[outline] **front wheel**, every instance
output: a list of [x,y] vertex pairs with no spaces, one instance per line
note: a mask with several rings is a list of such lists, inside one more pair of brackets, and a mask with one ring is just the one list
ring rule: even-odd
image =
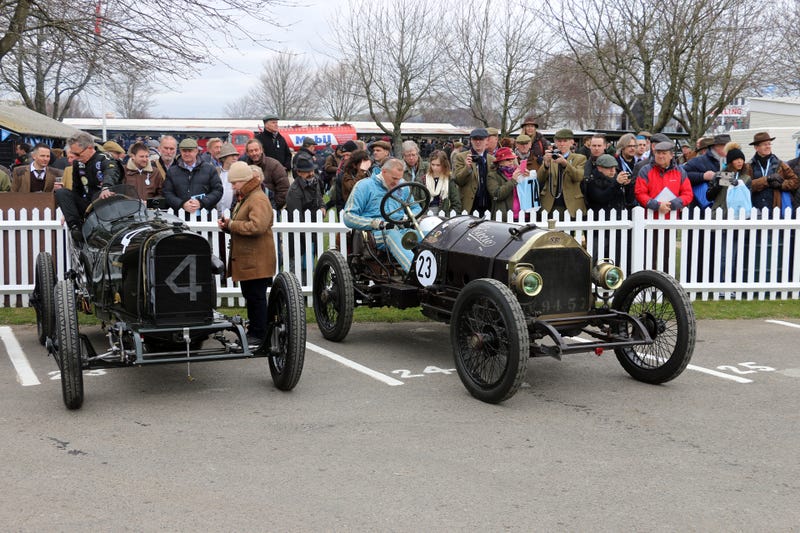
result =
[[499,403],[513,396],[522,384],[530,351],[529,336],[524,314],[516,297],[507,286],[494,279],[476,279],[467,284],[459,295],[453,308],[450,326],[450,336],[457,370],[463,384],[475,398],[488,403]]
[[31,300],[36,313],[38,341],[44,346],[48,337],[53,337],[55,328],[55,314],[54,289],[56,282],[55,268],[51,254],[47,252],[43,252],[37,255],[35,270],[35,284]]
[[[653,344],[615,348],[615,352],[622,367],[634,378],[640,381],[655,384],[669,381],[681,374],[691,359],[696,341],[696,322],[692,306],[687,294],[674,278],[662,272],[649,270],[637,272],[628,277],[614,295],[613,308],[631,315],[641,321],[653,340]],[[623,335],[632,336],[631,325],[623,324],[618,332]]]
[[306,336],[306,309],[301,287],[295,275],[291,273],[282,272],[275,276],[269,296],[268,311],[270,333],[265,342],[269,344],[270,353],[268,357],[270,372],[274,383],[277,388],[284,391],[292,390],[299,381],[304,363]]
[[54,292],[56,324],[57,356],[61,373],[62,394],[64,403],[68,409],[77,409],[81,407],[84,398],[82,367],[82,348],[79,334],[76,302],[74,285],[71,280],[62,280],[56,284]]
[[324,338],[331,341],[338,342],[345,338],[352,324],[354,307],[354,287],[353,278],[347,262],[340,252],[329,250],[322,254],[317,263],[313,278],[313,305],[318,326]]

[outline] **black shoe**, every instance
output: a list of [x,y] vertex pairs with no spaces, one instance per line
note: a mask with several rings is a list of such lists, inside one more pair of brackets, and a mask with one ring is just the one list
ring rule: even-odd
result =
[[82,234],[80,226],[75,225],[70,227],[70,233],[73,241],[77,244],[81,244],[84,242],[84,238]]

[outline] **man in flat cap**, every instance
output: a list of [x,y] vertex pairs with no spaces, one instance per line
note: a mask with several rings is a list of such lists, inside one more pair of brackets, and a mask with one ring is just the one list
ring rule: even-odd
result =
[[487,139],[486,150],[490,155],[494,156],[498,148],[499,142],[499,129],[492,127],[487,128],[488,135]]
[[542,208],[549,213],[559,212],[562,218],[566,211],[574,219],[579,211],[585,211],[586,207],[581,184],[584,178],[585,156],[572,152],[572,148],[574,141],[574,134],[570,129],[564,128],[557,131],[554,137],[555,147],[551,147],[546,150],[540,167],[537,172],[537,176],[540,186]]
[[487,178],[488,172],[494,162],[494,157],[488,153],[486,147],[489,134],[485,128],[475,128],[470,134],[470,141],[471,147],[469,151],[460,152],[454,156],[454,179],[459,188],[461,195],[462,208],[469,213],[476,211],[481,215],[492,208],[492,200],[487,188]]
[[198,145],[196,140],[192,138],[185,138],[179,144],[180,160],[169,168],[162,190],[163,195],[169,206],[176,211],[182,208],[186,213],[195,213],[202,209],[211,210],[216,206],[223,194],[223,187],[218,173],[214,166],[201,160],[198,155]]
[[678,212],[691,203],[693,196],[690,180],[682,168],[676,165],[674,159],[674,144],[670,141],[662,141],[655,144],[653,152],[653,163],[643,167],[637,176],[634,190],[637,201],[643,207],[654,212],[654,218],[669,218],[672,211]]
[[279,133],[278,118],[277,114],[271,113],[265,116],[263,120],[264,127],[262,131],[254,137],[261,142],[264,155],[279,161],[287,172],[291,169],[292,157],[291,151],[285,138]]
[[372,175],[377,176],[381,171],[381,167],[391,156],[391,145],[388,141],[382,140],[372,142],[369,146],[369,149],[373,163],[373,168]]

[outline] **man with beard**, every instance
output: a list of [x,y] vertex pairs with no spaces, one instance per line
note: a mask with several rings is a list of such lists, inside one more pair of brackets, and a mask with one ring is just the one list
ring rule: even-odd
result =
[[124,183],[135,187],[140,198],[145,199],[155,198],[161,196],[164,178],[159,169],[153,165],[149,158],[149,149],[143,142],[137,142],[132,145],[129,151],[130,156],[124,168]]
[[273,210],[279,210],[283,208],[285,204],[287,192],[289,188],[289,182],[287,172],[280,161],[266,155],[263,149],[261,142],[257,139],[250,139],[245,146],[246,162],[250,165],[255,165],[261,168],[264,174],[264,181],[262,185],[269,191]]

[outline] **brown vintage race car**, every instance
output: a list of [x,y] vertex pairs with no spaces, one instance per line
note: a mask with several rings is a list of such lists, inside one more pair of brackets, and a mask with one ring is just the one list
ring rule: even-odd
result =
[[[354,306],[420,307],[424,316],[450,324],[450,338],[457,371],[462,383],[474,397],[493,404],[511,398],[523,383],[528,357],[550,356],[560,359],[563,355],[582,352],[599,354],[612,348],[622,366],[634,379],[655,384],[675,379],[687,366],[694,350],[696,330],[694,313],[687,294],[673,277],[658,271],[639,271],[628,277],[610,260],[594,262],[587,250],[568,234],[530,224],[522,226],[461,215],[445,221],[436,217],[417,218],[414,213],[425,213],[430,199],[426,189],[418,183],[402,183],[384,196],[380,211],[387,223],[415,228],[404,237],[404,246],[415,251],[411,271],[404,273],[385,251],[377,250],[369,232],[350,231],[347,258],[336,250],[328,250],[320,257],[313,276],[313,304],[319,329],[327,340],[342,341],[350,330]],[[412,188],[420,199],[411,200],[406,188]]]

